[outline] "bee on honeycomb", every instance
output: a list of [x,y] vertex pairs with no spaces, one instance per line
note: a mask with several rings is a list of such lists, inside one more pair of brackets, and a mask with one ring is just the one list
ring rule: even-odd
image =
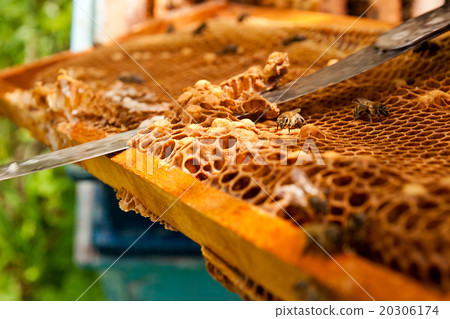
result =
[[312,252],[317,253],[323,252],[327,254],[332,254],[336,253],[341,252],[344,246],[344,234],[341,227],[338,225],[330,223],[311,223],[304,226],[303,228],[307,235],[307,241],[305,246],[303,250],[303,256]]
[[370,100],[362,98],[359,98],[357,102],[353,102],[357,104],[353,112],[353,115],[355,120],[359,119],[362,115],[367,114],[369,118],[371,123],[373,123],[372,117],[376,115],[381,121],[381,115],[383,115],[387,117],[389,116],[389,111],[387,106],[386,105],[379,102],[370,101]]
[[298,108],[291,111],[289,111],[285,112],[278,116],[277,121],[277,128],[283,129],[287,126],[290,134],[290,129],[299,125],[299,123],[302,127],[306,123],[305,119],[300,115],[301,108]]
[[207,27],[207,23],[205,22],[200,25],[194,30],[193,30],[192,34],[195,36],[203,34],[203,33],[206,29]]

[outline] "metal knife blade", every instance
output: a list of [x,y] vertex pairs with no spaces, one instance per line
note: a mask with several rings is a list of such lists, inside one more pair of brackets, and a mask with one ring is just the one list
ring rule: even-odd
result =
[[382,51],[372,45],[347,57],[332,65],[319,70],[312,74],[298,79],[294,84],[288,83],[274,90],[262,94],[265,99],[278,104],[297,98],[325,87],[342,81],[364,72],[396,57],[409,50],[407,49],[392,51]]
[[0,181],[29,174],[43,170],[71,164],[79,162],[115,152],[124,150],[128,148],[127,141],[135,135],[140,129],[137,129],[117,134],[101,139],[45,154],[36,156],[26,160],[23,160],[0,166]]
[[[262,93],[262,96],[271,102],[280,104],[318,90],[325,87],[342,81],[357,75],[384,63],[429,40],[449,30],[450,30],[450,7],[448,4],[424,14],[416,18],[412,19],[380,36],[375,44],[354,53],[334,64],[324,68],[310,75],[300,78],[292,83],[288,83],[274,90]],[[388,46],[395,49],[387,50]],[[398,42],[394,45],[393,39]]]

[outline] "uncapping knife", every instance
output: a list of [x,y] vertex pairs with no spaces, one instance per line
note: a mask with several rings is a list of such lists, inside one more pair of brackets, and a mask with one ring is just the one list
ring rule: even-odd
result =
[[86,160],[109,154],[129,148],[127,142],[141,129],[135,129],[90,142],[44,154],[36,156],[26,160],[23,160],[0,166],[0,181],[29,174],[43,170],[62,166],[72,164]]
[[450,1],[447,1],[443,6],[433,10],[415,18],[411,19],[387,32],[378,37],[375,43],[354,53],[332,65],[321,69],[310,75],[302,77],[295,81],[279,87],[274,90],[262,93],[263,97],[272,102],[280,104],[318,90],[332,84],[334,84],[357,75],[386,62],[435,37],[450,30]]

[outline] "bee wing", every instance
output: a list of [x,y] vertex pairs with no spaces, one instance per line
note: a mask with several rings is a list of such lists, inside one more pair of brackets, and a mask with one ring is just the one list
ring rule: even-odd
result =
[[356,103],[362,104],[368,101],[370,101],[364,98],[358,98],[357,100],[358,102]]
[[292,109],[292,113],[296,114],[300,113],[301,109],[302,108],[297,108],[293,110]]
[[291,173],[292,178],[295,184],[301,186],[304,190],[306,192],[312,195],[316,195],[319,194],[319,190],[315,187],[309,178],[304,172],[304,171],[298,168],[294,168]]
[[281,198],[285,200],[291,204],[295,206],[305,207],[304,208],[308,207],[307,195],[303,189],[294,184],[288,184],[281,186],[277,186],[274,191],[274,196],[277,197]]
[[240,114],[234,114],[232,115],[238,118],[238,119],[242,119],[241,118],[250,114],[250,112],[246,112],[248,113]]
[[380,112],[380,113],[386,116],[389,116],[389,110],[386,105],[382,104],[381,103]]

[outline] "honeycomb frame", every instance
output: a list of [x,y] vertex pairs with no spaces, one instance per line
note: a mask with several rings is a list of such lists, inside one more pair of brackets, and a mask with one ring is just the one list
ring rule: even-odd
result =
[[[293,211],[291,215],[301,224],[314,223],[339,224],[345,236],[349,231],[348,218],[363,212],[367,217],[367,223],[378,223],[384,231],[367,231],[362,241],[375,242],[381,234],[388,234],[383,242],[372,246],[362,254],[359,247],[350,241],[346,248],[361,254],[365,257],[385,265],[444,291],[448,291],[448,264],[440,258],[433,257],[432,267],[417,262],[417,256],[412,256],[411,260],[398,262],[402,253],[383,248],[399,241],[398,230],[392,226],[392,220],[406,220],[405,226],[412,224],[422,230],[436,229],[437,225],[431,226],[436,211],[442,212],[438,219],[445,222],[437,228],[443,233],[448,229],[445,218],[448,207],[448,181],[443,175],[449,168],[437,161],[449,155],[447,150],[448,142],[448,105],[449,71],[440,67],[444,58],[441,51],[436,53],[427,52],[409,53],[384,66],[388,71],[380,67],[365,73],[358,78],[349,80],[301,99],[302,113],[308,123],[320,129],[320,134],[308,134],[304,129],[293,132],[303,137],[311,137],[320,150],[324,151],[325,167],[309,164],[303,165],[303,170],[313,185],[327,197],[330,209],[325,218],[306,212]],[[363,94],[372,99],[380,100],[389,105],[392,114],[389,118],[369,125],[362,121],[352,121],[349,109],[352,101]],[[436,256],[449,254],[444,245],[437,243],[435,238],[430,243],[420,248],[420,238],[405,238],[405,242],[410,242],[421,253]],[[123,130],[131,125],[126,121],[117,123],[105,123],[104,119],[94,118],[89,115],[83,120],[102,130],[107,134]],[[350,35],[337,45],[340,51],[329,57],[339,58],[363,45],[350,37],[358,38],[358,34]],[[418,218],[405,219],[404,210],[405,203],[414,203],[425,211],[431,211],[430,217],[422,216],[413,208],[409,211]],[[273,122],[263,122],[244,130],[288,135],[284,132],[273,132]],[[376,146],[383,146],[385,150],[399,142],[406,142],[396,151],[401,152],[387,157],[387,165]],[[274,216],[286,217],[272,206],[268,197],[253,201]],[[407,76],[400,76],[401,59],[406,65],[412,66],[424,61],[422,71],[414,73],[409,69]],[[339,145],[344,139],[335,136],[345,136],[345,130],[354,132],[357,141],[369,141],[366,147],[353,141]],[[424,155],[417,151],[419,147],[424,148],[426,139],[439,141],[433,145],[437,150]],[[243,198],[244,194],[238,191],[252,189],[245,187],[236,191],[230,186],[219,189],[250,202],[253,198]],[[276,188],[290,183],[289,176],[268,185],[269,193],[276,194]],[[60,127],[70,131],[72,124],[67,124],[67,114],[55,111]],[[57,66],[40,75],[43,82],[51,83]],[[378,140],[374,137],[379,129],[388,126],[389,137]],[[406,166],[394,159],[400,155],[408,156],[414,165]],[[444,52],[448,50],[448,37],[443,36],[436,41]],[[387,75],[393,79],[394,86],[387,87],[378,79]],[[367,32],[366,43],[370,43],[376,33]],[[213,178],[204,180],[211,185],[217,187],[218,182]],[[328,192],[329,184],[341,190]],[[402,127],[412,122],[410,129],[402,131]],[[365,83],[364,88],[354,84],[360,81]],[[302,68],[294,65],[294,75]],[[417,168],[422,161],[426,163],[426,167]],[[354,194],[349,191],[353,187],[359,190]],[[280,107],[281,111],[288,109],[290,105]],[[431,126],[430,130],[424,129],[420,125]],[[439,203],[439,209],[429,203]],[[430,89],[419,89],[426,84]],[[140,123],[136,121],[132,124],[135,128]],[[333,117],[339,118],[342,122],[334,121]],[[141,51],[141,59],[147,59]],[[402,95],[402,99],[391,97]],[[331,107],[335,109],[331,111],[324,111]],[[230,57],[223,57],[226,63]],[[224,120],[220,124],[230,124]],[[399,205],[389,205],[393,201]],[[343,208],[345,202],[351,203]],[[332,91],[345,93],[333,94]],[[206,62],[210,58],[204,55]],[[261,54],[256,62],[261,61]],[[262,169],[261,176],[266,175]],[[442,240],[449,240],[444,236]]]

